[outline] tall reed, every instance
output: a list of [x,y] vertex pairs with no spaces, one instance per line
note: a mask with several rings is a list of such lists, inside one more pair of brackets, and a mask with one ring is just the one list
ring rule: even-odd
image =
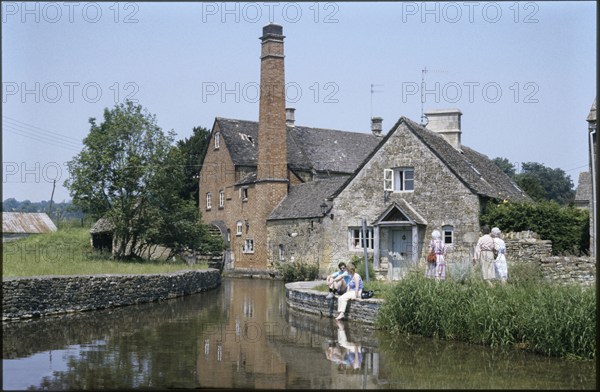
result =
[[511,266],[511,281],[507,284],[490,286],[480,279],[475,269],[455,280],[437,281],[425,278],[421,272],[414,271],[385,294],[385,302],[380,309],[377,322],[379,327],[397,333],[412,333],[443,339],[458,340],[495,347],[515,346],[542,355],[586,359],[596,358],[596,297],[594,289],[575,286],[559,286],[542,282],[530,266]]

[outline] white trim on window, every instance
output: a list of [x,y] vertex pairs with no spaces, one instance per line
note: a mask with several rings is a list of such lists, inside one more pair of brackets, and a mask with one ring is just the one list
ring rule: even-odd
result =
[[225,196],[225,192],[222,190],[220,190],[219,195],[219,208],[224,208]]
[[236,226],[236,236],[241,236],[243,233],[243,222],[241,221],[237,221]]
[[220,132],[216,132],[214,136],[214,147],[215,149],[219,149],[220,147]]
[[206,195],[206,209],[209,210],[212,208],[212,196],[211,192],[208,192]]
[[242,253],[249,254],[253,254],[254,252],[254,240],[251,238],[246,238],[244,244],[242,247]]
[[[363,243],[362,228],[358,227],[349,227],[348,234],[348,238],[349,250],[354,251],[363,250]],[[367,250],[374,250],[374,238],[373,227],[367,227],[366,232]]]
[[407,191],[410,192],[414,191],[414,168],[410,167],[397,167],[399,168],[388,169],[384,169],[384,191],[401,192]]
[[454,242],[454,227],[450,225],[446,225],[442,227],[442,238],[444,242],[444,244],[453,244]]

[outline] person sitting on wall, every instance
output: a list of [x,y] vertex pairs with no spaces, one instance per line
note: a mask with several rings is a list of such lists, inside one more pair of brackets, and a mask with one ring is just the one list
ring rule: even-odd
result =
[[335,272],[327,277],[327,283],[329,287],[329,293],[326,298],[331,300],[334,296],[334,294],[343,294],[347,289],[347,285],[350,277],[346,270],[346,265],[343,261],[338,264],[338,271]]

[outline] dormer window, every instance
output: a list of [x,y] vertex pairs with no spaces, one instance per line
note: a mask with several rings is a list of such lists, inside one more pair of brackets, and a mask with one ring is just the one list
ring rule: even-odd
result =
[[219,149],[220,145],[220,132],[216,132],[214,136],[214,147],[215,149]]
[[412,191],[414,190],[414,168],[404,167],[400,167],[398,168],[388,169],[384,169],[384,190],[393,192]]

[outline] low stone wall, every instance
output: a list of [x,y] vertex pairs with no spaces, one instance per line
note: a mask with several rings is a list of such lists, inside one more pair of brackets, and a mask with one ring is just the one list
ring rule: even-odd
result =
[[530,231],[525,231],[521,232],[510,232],[502,234],[506,245],[507,259],[523,262],[539,262],[541,258],[549,257],[552,252],[552,242],[549,240],[542,240],[537,233]]
[[556,256],[545,257],[540,260],[540,268],[542,275],[546,281],[553,283],[564,284],[579,284],[583,286],[595,286],[596,280],[596,259],[592,257]]
[[221,278],[219,271],[214,269],[185,271],[166,274],[116,275],[43,276],[37,277],[4,278],[2,286],[2,299],[3,321],[106,308],[158,301],[196,293],[220,286]]
[[[285,284],[287,305],[292,308],[301,311],[319,315],[323,317],[335,317],[338,315],[337,310],[337,298],[330,299],[326,299],[327,292],[318,291],[312,289],[316,286],[323,283],[323,281],[314,281],[312,282],[297,282],[289,283]],[[357,321],[368,324],[373,325],[375,322],[379,308],[383,301],[382,299],[370,298],[371,299],[349,300],[346,310],[346,319],[352,321]]]

